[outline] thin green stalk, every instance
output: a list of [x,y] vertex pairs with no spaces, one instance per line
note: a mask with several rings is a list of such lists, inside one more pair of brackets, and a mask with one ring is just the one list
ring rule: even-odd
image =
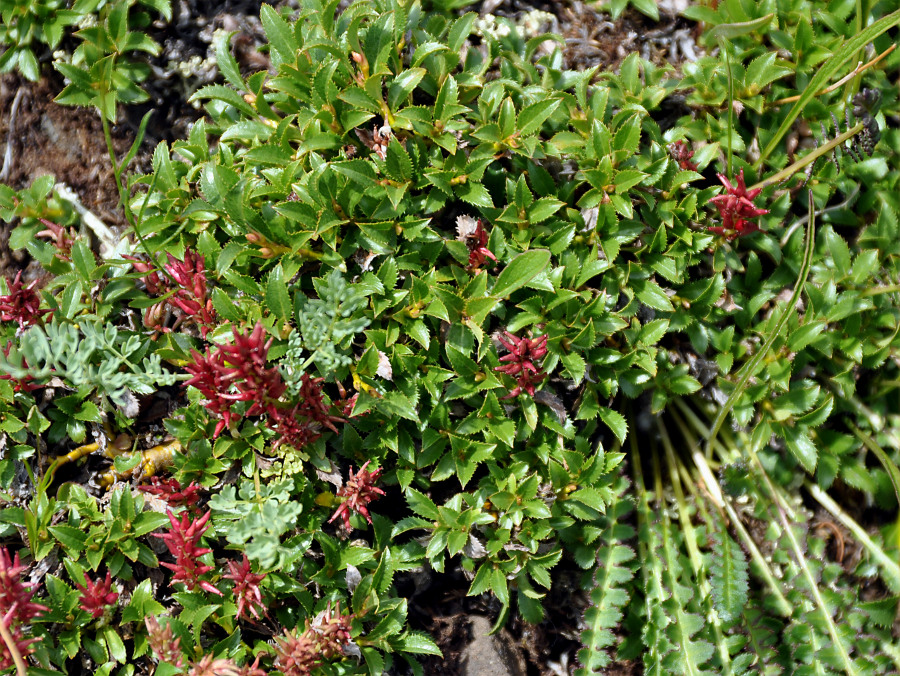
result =
[[112,139],[109,123],[105,116],[100,114],[108,154],[112,165],[114,179],[119,196],[122,203],[126,219],[131,227],[136,230],[136,224],[134,216],[130,208],[124,188],[121,179],[121,168],[116,159],[116,155]]
[[[707,438],[709,435],[709,427],[701,419],[694,410],[684,402],[683,398],[679,397],[673,401],[685,418],[699,434],[700,438]],[[731,454],[718,436],[714,439],[713,448],[718,451],[720,458],[728,458]],[[712,458],[707,457],[707,461],[712,465],[714,464]]]
[[739,374],[738,380],[732,392],[720,410],[713,423],[707,442],[707,457],[710,457],[713,443],[729,413],[749,380],[753,376],[784,327],[794,310],[805,285],[810,269],[814,245],[815,221],[812,191],[809,190],[809,204],[810,214],[807,228],[805,249],[799,276],[790,299],[784,308],[775,326],[760,349],[746,364]]
[[848,140],[860,132],[865,126],[859,121],[856,125],[801,158],[782,170],[751,186],[747,190],[751,190],[782,182],[789,178],[819,158],[833,151],[835,147],[841,146]]
[[893,486],[898,505],[900,505],[900,470],[880,445],[867,434],[855,425],[852,421],[848,421],[848,425],[854,433],[872,453],[874,453],[887,472]]
[[860,291],[860,295],[863,297],[871,297],[883,294],[892,293],[900,291],[900,284],[886,286],[874,287]]
[[784,503],[780,494],[766,472],[764,467],[759,459],[756,446],[760,441],[751,439],[746,446],[748,455],[765,483],[772,500],[775,506],[778,517],[789,540],[794,557],[806,580],[814,600],[825,622],[826,628],[840,659],[845,672],[850,676],[857,676],[858,672],[852,662],[846,649],[839,635],[830,611],[818,587],[817,582],[808,565],[802,548],[787,517]]
[[676,644],[676,650],[681,650],[684,658],[684,676],[700,676],[701,671],[699,664],[695,664],[692,653],[688,648],[691,638],[688,628],[687,611],[678,592],[679,579],[677,574],[678,558],[677,544],[674,540],[671,521],[667,511],[664,506],[661,468],[659,454],[654,444],[653,458],[655,486],[657,499],[664,507],[660,510],[662,530],[662,541],[665,566],[663,573],[668,580],[668,585],[674,601],[674,615],[672,624],[676,637],[669,637],[672,642]]
[[[126,219],[144,251],[156,267],[158,271],[164,274],[175,287],[180,286],[174,278],[164,266],[160,266],[150,252],[149,248],[138,229],[137,220],[130,207],[128,196],[122,183],[122,174],[124,167],[124,163],[120,165],[117,161],[109,124],[106,116],[101,113],[100,115],[109,158],[112,166],[114,179]],[[146,204],[146,199],[141,209],[141,215]]]
[[689,559],[698,582],[706,610],[707,620],[711,622],[716,639],[716,644],[722,664],[722,673],[726,675],[733,674],[728,647],[722,629],[721,621],[718,614],[712,604],[712,590],[705,573],[705,568],[701,554],[697,545],[697,536],[688,513],[688,507],[679,476],[679,470],[682,466],[676,455],[667,431],[664,425],[658,423],[658,428],[666,455],[671,485],[675,494],[678,507],[678,515],[685,538]]
[[733,152],[734,124],[733,120],[734,102],[733,98],[734,92],[733,77],[729,55],[724,39],[719,38],[720,53],[724,55],[728,82],[728,134],[727,163],[727,176],[733,176]]
[[[757,572],[762,576],[775,600],[777,611],[784,617],[790,617],[793,613],[793,607],[781,591],[778,581],[765,558],[759,550],[754,540],[745,527],[741,519],[729,501],[723,496],[718,483],[705,457],[696,449],[692,455],[697,470],[710,498],[715,506],[726,513],[729,521],[739,536],[742,544],[749,553],[756,566]],[[694,448],[698,447],[697,441],[684,422],[679,416],[673,416],[689,444]]]
[[[865,26],[869,13],[869,4],[868,0],[856,0],[855,33],[858,34],[862,32]],[[844,100],[848,101],[852,100],[854,95],[858,92],[861,80],[861,73],[857,73],[846,85]],[[856,52],[856,60],[859,65],[865,61],[865,52],[863,46]]]
[[815,482],[807,481],[805,486],[810,494],[821,506],[850,531],[854,538],[863,545],[872,557],[882,567],[884,580],[893,593],[900,593],[900,564],[892,558],[876,543],[871,539],[866,531],[851,517],[823,490]]
[[836,50],[830,58],[818,68],[816,73],[808,83],[800,97],[782,121],[779,127],[762,150],[758,159],[754,164],[754,168],[758,169],[774,150],[788,132],[797,116],[844,64],[850,58],[859,50],[863,48],[870,42],[900,22],[900,10],[896,10],[867,26]]

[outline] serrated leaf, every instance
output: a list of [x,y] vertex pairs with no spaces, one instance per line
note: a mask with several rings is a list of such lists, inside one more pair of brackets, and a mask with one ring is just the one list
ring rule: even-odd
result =
[[641,122],[640,116],[634,115],[622,124],[617,130],[612,142],[612,149],[615,151],[623,151],[629,154],[637,152],[640,140]]
[[465,41],[471,33],[473,26],[478,16],[475,12],[468,12],[453,22],[448,34],[447,43],[448,49],[453,53],[458,53]]
[[530,205],[527,210],[527,217],[529,222],[533,224],[541,223],[558,211],[565,203],[555,198],[549,197],[544,197],[537,200]]
[[814,473],[818,458],[818,452],[806,429],[799,426],[795,426],[783,425],[785,443],[788,449],[808,473]]
[[718,614],[724,622],[730,622],[740,616],[747,601],[749,588],[748,563],[740,546],[724,530],[715,530],[711,533],[712,549],[709,557],[710,565],[710,579],[713,604]]
[[284,271],[280,263],[270,271],[267,281],[266,288],[266,303],[269,309],[282,321],[289,321],[293,313],[293,307],[287,287],[284,280]]
[[219,34],[215,42],[216,64],[224,77],[231,85],[240,90],[245,88],[237,62],[231,52],[230,45],[231,39],[235,32],[224,32]]
[[396,638],[392,643],[395,649],[404,652],[415,654],[424,654],[442,656],[442,652],[430,636],[422,632],[412,631],[408,631]]
[[243,98],[238,92],[223,85],[207,85],[198,90],[190,97],[189,102],[200,101],[207,99],[212,99],[221,101],[233,106],[243,114],[249,118],[253,118],[257,115],[254,110]]
[[397,110],[401,103],[405,101],[424,77],[426,73],[425,69],[421,68],[411,68],[408,70],[404,71],[393,80],[389,86],[388,91],[388,106],[393,111]]
[[385,171],[390,178],[396,181],[409,181],[412,177],[412,163],[407,152],[395,138],[392,139],[386,151]]
[[72,550],[79,552],[85,550],[87,539],[87,534],[81,530],[72,526],[61,524],[56,526],[50,526],[48,529],[53,536],[62,544],[65,549]]
[[627,422],[624,416],[617,412],[609,408],[600,406],[598,410],[598,414],[601,419],[610,429],[616,436],[620,443],[624,443],[628,431]]
[[82,239],[77,239],[72,247],[71,254],[72,260],[79,275],[85,282],[90,282],[94,271],[96,268],[96,262],[93,254]]
[[433,501],[422,493],[413,488],[408,488],[405,492],[405,496],[410,508],[414,512],[420,516],[435,521],[440,521],[440,514],[437,507]]
[[455,193],[460,199],[469,204],[486,209],[493,207],[493,202],[490,194],[483,184],[475,182],[468,182],[454,187]]
[[260,20],[269,43],[282,62],[291,62],[297,48],[291,27],[278,13],[271,5],[263,4],[260,9]]
[[517,124],[519,135],[523,137],[538,132],[543,124],[555,111],[561,103],[561,99],[549,99],[540,101],[525,107],[519,112]]
[[340,162],[334,162],[330,165],[333,170],[349,178],[362,188],[368,188],[375,184],[377,177],[374,169],[369,162],[359,159]]
[[528,283],[548,267],[551,257],[550,251],[539,249],[533,249],[522,253],[515,257],[504,269],[498,277],[490,293],[494,298],[504,298],[508,296],[514,291]]

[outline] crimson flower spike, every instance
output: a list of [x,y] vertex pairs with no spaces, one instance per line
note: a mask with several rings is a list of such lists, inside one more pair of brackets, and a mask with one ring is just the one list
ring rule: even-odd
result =
[[112,582],[111,573],[107,572],[105,579],[99,579],[95,581],[85,574],[85,585],[76,582],[75,585],[81,593],[80,602],[80,608],[89,613],[96,619],[103,615],[105,608],[115,603],[119,597],[118,593],[112,591]]
[[535,362],[547,355],[547,334],[534,338],[519,338],[505,330],[503,335],[496,339],[510,352],[499,360],[505,364],[494,368],[499,372],[516,377],[516,386],[503,399],[514,398],[523,392],[527,392],[530,396],[534,396],[536,387],[547,375]]
[[367,508],[368,504],[379,497],[385,495],[384,491],[374,485],[381,475],[382,470],[366,471],[370,461],[367,461],[355,475],[351,473],[346,483],[337,491],[337,495],[345,499],[331,517],[329,523],[335,520],[339,515],[342,519],[344,526],[348,532],[351,528],[350,521],[350,513],[354,512],[363,515],[371,525],[372,521]]
[[5,321],[14,321],[18,323],[20,328],[38,323],[44,314],[49,314],[51,309],[40,309],[41,297],[35,289],[37,282],[36,280],[25,286],[21,280],[22,271],[19,271],[14,280],[7,279],[9,294],[0,296],[0,320]]
[[210,553],[211,549],[198,547],[199,541],[206,530],[211,511],[198,518],[194,518],[186,511],[180,520],[169,510],[168,515],[172,529],[167,533],[154,535],[164,541],[170,552],[176,560],[174,564],[166,563],[160,564],[174,572],[172,582],[182,582],[191,591],[198,587],[210,593],[222,596],[222,592],[207,581],[199,577],[212,570],[212,566],[202,564],[199,559],[205,554]]
[[768,210],[759,208],[752,201],[761,193],[761,188],[746,190],[743,170],[740,170],[735,186],[722,174],[718,174],[718,178],[726,189],[726,193],[713,197],[710,201],[719,211],[722,218],[722,225],[707,228],[712,232],[725,236],[729,240],[759,231],[759,224],[749,221],[770,212]]

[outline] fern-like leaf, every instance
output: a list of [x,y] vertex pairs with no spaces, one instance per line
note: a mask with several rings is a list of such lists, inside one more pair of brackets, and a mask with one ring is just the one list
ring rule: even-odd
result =
[[590,594],[592,604],[585,613],[584,620],[586,626],[582,634],[583,649],[577,654],[582,667],[575,671],[576,676],[589,676],[610,663],[611,659],[606,649],[616,643],[612,631],[622,619],[623,609],[631,594],[626,586],[634,576],[633,568],[626,565],[636,556],[630,547],[619,543],[634,536],[633,528],[617,522],[630,511],[630,503],[624,499],[608,509],[606,517],[610,521],[600,536],[604,544],[599,550],[594,576],[594,587]]
[[767,676],[783,673],[783,668],[778,662],[779,656],[777,651],[779,638],[784,628],[784,622],[768,613],[757,604],[755,598],[751,600],[743,610],[743,626],[747,632],[749,652],[746,654],[752,655],[755,672]]
[[741,548],[724,529],[711,532],[712,550],[709,560],[710,580],[713,605],[720,618],[728,624],[738,617],[747,601],[749,584],[748,563]]
[[695,580],[689,579],[690,585],[683,584],[681,578],[685,568],[682,564],[683,555],[676,544],[676,531],[666,517],[662,524],[663,534],[664,580],[672,595],[663,605],[665,611],[672,621],[667,628],[667,634],[675,649],[664,658],[663,665],[667,674],[681,674],[692,676],[709,673],[704,667],[714,654],[715,650],[712,644],[703,638],[701,632],[707,625],[702,616],[692,611],[691,603],[694,599],[694,591],[699,585]]
[[663,657],[674,648],[665,633],[670,621],[663,609],[663,603],[670,597],[663,581],[663,558],[660,554],[662,547],[662,540],[659,523],[650,507],[647,491],[643,487],[642,482],[638,478],[636,485],[638,500],[638,518],[639,528],[638,549],[642,576],[643,606],[639,611],[644,617],[642,640],[646,649],[643,656],[644,672],[647,676],[664,676]]

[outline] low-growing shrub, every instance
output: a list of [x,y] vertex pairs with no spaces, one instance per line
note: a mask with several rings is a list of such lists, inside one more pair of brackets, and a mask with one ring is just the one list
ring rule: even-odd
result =
[[[431,637],[410,627],[396,577],[426,566],[439,573],[461,566],[473,595],[492,593],[503,607],[496,622],[543,620],[543,601],[563,558],[584,570],[592,604],[585,614],[581,673],[595,673],[610,662],[618,628],[625,628],[618,656],[642,659],[647,673],[888,673],[900,658],[890,631],[897,599],[862,595],[858,581],[878,576],[892,593],[900,593],[897,545],[866,533],[824,491],[849,485],[895,515],[900,487],[896,415],[888,407],[897,390],[897,132],[885,126],[898,112],[884,74],[873,67],[859,72],[872,93],[855,94],[842,140],[821,139],[821,153],[855,143],[850,157],[817,169],[811,152],[795,160],[783,137],[798,112],[816,121],[843,112],[841,90],[810,96],[868,41],[880,49],[900,16],[889,14],[852,38],[832,17],[817,28],[819,57],[788,61],[779,50],[809,40],[813,4],[698,7],[690,15],[714,25],[721,51],[684,66],[683,76],[631,54],[615,73],[567,70],[550,37],[472,35],[475,14],[424,13],[418,2],[307,2],[293,16],[262,6],[271,72],[242,73],[223,35],[215,52],[225,83],[196,91],[208,114],[180,141],[155,147],[150,175],[126,176],[127,161],[113,161],[136,242],[98,259],[86,237],[53,230],[9,188],[0,192],[4,218],[22,217],[13,238],[50,272],[39,307],[32,287],[11,280],[0,299],[6,348],[0,392],[6,453],[0,474],[10,505],[2,513],[6,537],[23,531],[32,558],[47,564],[37,607],[17,578],[23,567],[6,556],[9,586],[32,611],[7,620],[20,652],[50,673],[87,660],[97,672],[129,674],[156,663],[156,673],[401,673],[400,660],[420,674],[415,655],[439,653]],[[862,544],[857,562],[827,561],[800,489]],[[148,430],[141,411],[162,394],[176,403],[164,417],[165,436]],[[66,102],[95,105],[109,123],[109,78]],[[99,486],[157,473],[173,475],[136,492],[121,482],[101,501]],[[94,449],[84,486],[56,478]],[[81,89],[98,79],[64,72]],[[27,622],[40,643],[19,640]]]

